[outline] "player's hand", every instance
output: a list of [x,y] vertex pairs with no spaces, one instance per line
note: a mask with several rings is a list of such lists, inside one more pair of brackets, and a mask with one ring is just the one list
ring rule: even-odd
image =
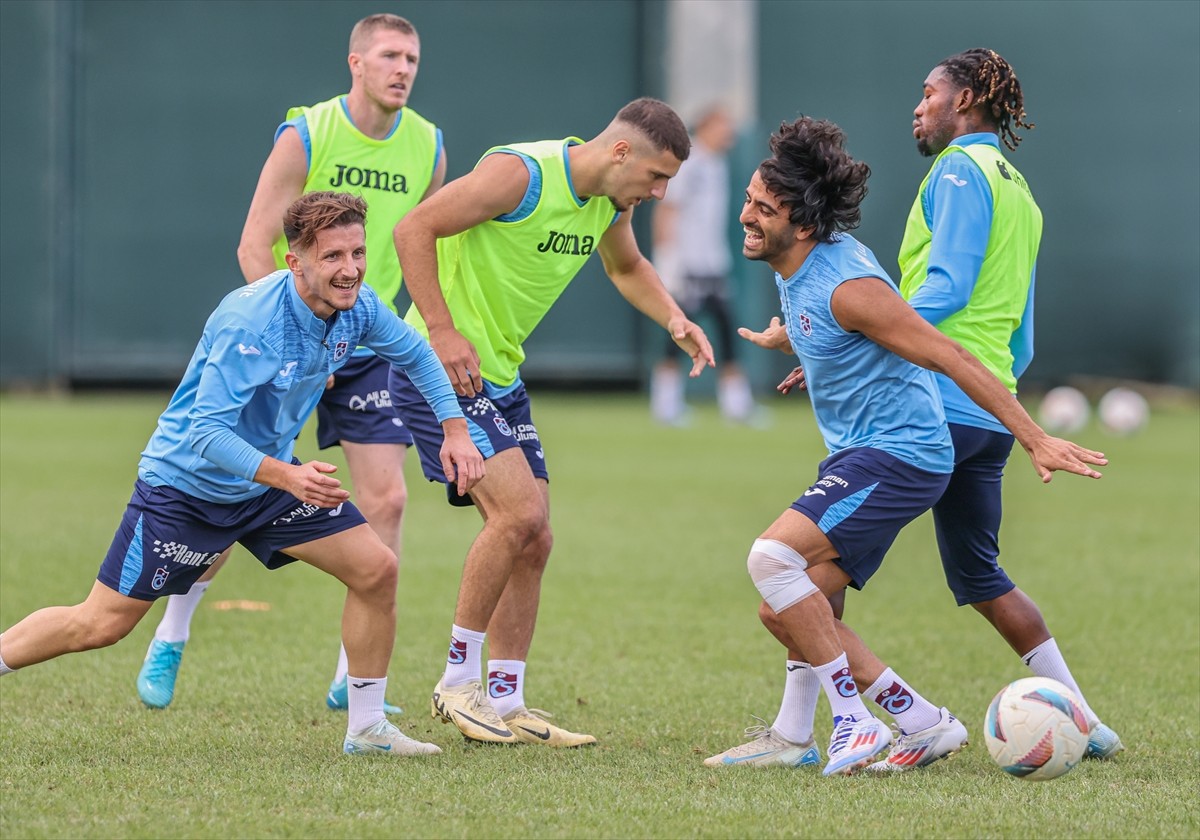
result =
[[792,354],[793,350],[787,335],[786,329],[779,317],[773,317],[767,327],[761,332],[756,332],[744,327],[738,328],[738,335],[760,347],[771,350],[778,350],[786,354]]
[[1064,471],[1098,480],[1102,474],[1093,469],[1089,465],[1107,465],[1108,461],[1103,453],[1084,448],[1070,441],[1043,434],[1043,436],[1025,447],[1035,469],[1044,483],[1050,483],[1054,471]]
[[325,385],[326,390],[330,389],[334,386],[335,378],[334,374],[330,374],[327,379]]
[[340,481],[331,476],[338,468],[333,464],[317,461],[312,461],[301,465],[291,465],[284,489],[304,502],[324,508],[333,508],[347,501],[350,496],[349,492],[342,488]]
[[794,388],[805,391],[807,386],[805,374],[802,366],[796,366],[777,386],[777,390],[782,394],[787,394]]
[[472,397],[482,391],[482,380],[480,372],[480,359],[472,343],[453,327],[447,327],[435,331],[431,329],[429,339],[432,348],[444,366],[451,383],[457,393],[463,396]]
[[692,358],[692,366],[689,376],[693,378],[698,377],[706,366],[715,368],[715,361],[711,345],[703,330],[696,324],[684,316],[680,315],[668,321],[667,329],[675,343]]
[[440,459],[447,482],[455,484],[459,496],[465,495],[486,473],[484,458],[471,439],[466,421],[460,418],[456,418],[443,423],[444,439],[440,452]]

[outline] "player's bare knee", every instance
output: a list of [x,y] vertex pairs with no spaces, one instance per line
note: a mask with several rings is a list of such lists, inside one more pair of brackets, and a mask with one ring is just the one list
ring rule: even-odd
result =
[[85,605],[79,605],[73,618],[70,637],[73,643],[72,647],[75,652],[99,649],[113,645],[125,638],[137,623],[137,619],[118,612],[98,611],[89,608]]
[[747,557],[747,569],[767,606],[777,614],[819,591],[806,572],[808,564],[804,557],[789,546],[776,540],[757,539]]
[[374,551],[361,556],[352,581],[346,582],[350,588],[365,594],[388,598],[394,600],[398,579],[398,561],[395,553],[381,542]]

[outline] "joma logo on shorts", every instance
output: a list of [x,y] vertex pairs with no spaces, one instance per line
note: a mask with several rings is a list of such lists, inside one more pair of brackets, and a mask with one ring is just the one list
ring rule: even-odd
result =
[[332,187],[340,187],[344,185],[352,187],[360,187],[388,192],[408,194],[407,178],[403,174],[336,164],[337,173],[329,182]]
[[541,253],[553,252],[557,254],[578,255],[590,255],[594,248],[594,237],[585,235],[581,237],[576,234],[568,234],[550,230],[546,241],[537,246],[537,251]]

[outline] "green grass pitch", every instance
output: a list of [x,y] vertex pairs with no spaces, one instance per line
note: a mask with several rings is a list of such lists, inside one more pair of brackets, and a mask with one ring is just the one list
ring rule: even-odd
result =
[[[429,695],[442,667],[462,558],[479,525],[475,512],[451,509],[411,462],[399,600],[400,618],[388,694],[407,709],[397,721],[411,735],[439,743],[446,753],[428,760],[356,759],[339,754],[345,718],[324,709],[323,695],[335,663],[341,596],[336,582],[298,564],[270,574],[241,551],[213,584],[195,620],[174,704],[167,712],[142,709],[133,683],[161,607],[115,648],[55,660],[0,680],[0,837],[1015,837],[1195,837],[1199,835],[1200,607],[1200,412],[1192,404],[1157,410],[1147,431],[1133,438],[1111,438],[1092,425],[1075,439],[1108,452],[1113,462],[1098,483],[1063,475],[1043,487],[1018,451],[1006,478],[1005,566],[1041,606],[1089,701],[1129,746],[1114,763],[1086,763],[1058,781],[1032,784],[1007,777],[989,760],[980,729],[988,700],[1007,682],[1029,673],[979,616],[954,606],[941,578],[928,516],[903,532],[871,587],[848,598],[847,619],[881,655],[930,699],[965,719],[973,742],[962,754],[927,771],[886,778],[823,779],[817,770],[713,771],[700,760],[739,741],[753,714],[773,719],[783,684],[782,654],[756,622],[757,597],[743,566],[750,542],[813,478],[822,449],[805,399],[775,400],[773,427],[762,431],[727,427],[705,406],[688,430],[652,426],[644,400],[635,397],[544,395],[534,411],[550,459],[554,545],[529,670],[529,704],[551,710],[563,725],[599,736],[596,749],[465,748],[454,730],[429,719]],[[129,495],[138,456],[166,399],[158,396],[0,399],[0,628],[44,605],[75,603],[86,595]],[[218,610],[219,601],[265,601],[267,611]],[[317,457],[310,428],[297,447],[302,458]],[[829,737],[825,701],[818,711],[818,739]]]

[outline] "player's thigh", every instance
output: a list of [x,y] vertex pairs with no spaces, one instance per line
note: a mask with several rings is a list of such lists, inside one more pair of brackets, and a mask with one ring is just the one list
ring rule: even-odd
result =
[[79,607],[79,616],[87,626],[102,629],[116,638],[121,638],[128,634],[145,615],[155,601],[124,595],[101,582],[97,580],[83,603]]
[[530,521],[549,521],[548,484],[544,479],[535,476],[529,463],[520,447],[514,447],[497,453],[486,460],[486,475],[469,491],[482,515],[489,521],[498,517],[513,518]]
[[404,468],[409,446],[397,443],[358,443],[342,440],[342,446],[356,494],[361,497],[383,498],[393,493],[403,494],[405,490]]
[[366,523],[308,542],[281,549],[282,553],[306,563],[331,575],[352,588],[373,587],[390,583],[390,588],[394,590],[397,561],[394,552],[385,545]]
[[825,533],[823,533],[814,521],[804,514],[793,509],[787,509],[761,534],[760,539],[774,540],[785,544],[804,557],[810,567],[831,561],[838,556],[836,550]]

